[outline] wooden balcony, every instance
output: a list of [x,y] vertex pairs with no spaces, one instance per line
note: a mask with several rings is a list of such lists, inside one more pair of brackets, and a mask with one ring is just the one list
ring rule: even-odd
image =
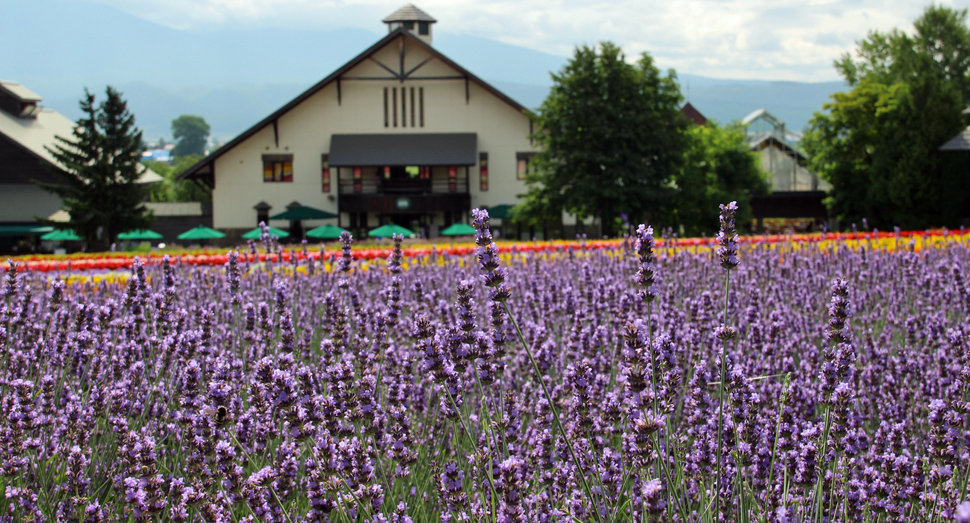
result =
[[339,212],[363,213],[361,212],[384,214],[428,214],[438,212],[464,212],[470,210],[470,193],[428,193],[368,194],[364,193],[356,194],[339,194]]

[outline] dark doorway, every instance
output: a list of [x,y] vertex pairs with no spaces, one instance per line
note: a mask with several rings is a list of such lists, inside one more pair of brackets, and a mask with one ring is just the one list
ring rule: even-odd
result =
[[431,190],[430,177],[421,177],[422,168],[415,166],[392,166],[383,170],[383,192],[391,194],[418,194],[428,192]]
[[391,222],[395,224],[412,230],[419,225],[421,214],[393,214],[388,216]]

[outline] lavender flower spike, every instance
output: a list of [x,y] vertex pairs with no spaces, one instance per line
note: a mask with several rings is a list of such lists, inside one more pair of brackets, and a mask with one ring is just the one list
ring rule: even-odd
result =
[[645,302],[652,302],[656,296],[652,289],[655,282],[655,267],[657,259],[654,250],[653,228],[640,223],[636,233],[635,248],[639,256],[640,266],[636,274],[636,282],[642,288],[640,293]]
[[734,216],[738,208],[736,200],[724,205],[720,205],[720,230],[716,237],[717,242],[721,245],[718,249],[718,254],[721,266],[728,270],[731,270],[739,265],[738,252],[738,237],[735,225]]
[[343,252],[339,267],[339,270],[343,272],[349,272],[351,268],[351,263],[352,259],[351,252],[351,246],[353,242],[353,237],[351,233],[345,231],[340,234],[340,241],[342,245],[342,250]]
[[493,288],[489,298],[493,301],[504,302],[512,295],[510,289],[504,285],[505,277],[505,270],[499,267],[499,260],[498,251],[491,234],[489,227],[489,216],[487,210],[475,208],[472,212],[473,220],[473,225],[476,230],[476,243],[479,247],[477,255],[480,267],[486,273],[480,277],[485,286]]

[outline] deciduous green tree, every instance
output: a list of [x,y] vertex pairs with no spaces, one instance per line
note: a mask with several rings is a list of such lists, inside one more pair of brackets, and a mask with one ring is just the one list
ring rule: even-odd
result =
[[193,115],[183,115],[172,121],[172,134],[176,141],[176,144],[171,153],[177,157],[192,155],[201,155],[205,154],[205,148],[210,132],[210,127],[202,117]]
[[970,99],[970,30],[967,26],[967,11],[931,5],[914,24],[913,36],[898,30],[882,33],[874,31],[860,43],[855,58],[847,54],[834,64],[852,88],[849,92],[834,94],[822,113],[816,113],[803,144],[811,159],[811,167],[833,185],[827,202],[833,213],[846,223],[864,219],[879,227],[923,228],[928,226],[951,225],[958,220],[947,203],[952,194],[946,181],[952,176],[952,165],[937,149],[964,127],[960,112]]
[[[120,93],[109,86],[106,91],[106,99],[99,105],[95,105],[95,96],[86,90],[80,104],[83,114],[70,138],[57,136],[54,146],[48,149],[65,169],[54,171],[58,181],[38,184],[63,199],[64,208],[70,215],[70,221],[66,226],[92,244],[103,248],[115,240],[118,234],[127,230],[146,228],[154,221],[151,213],[142,205],[147,195],[147,187],[137,182],[145,167],[140,163],[141,133],[135,126],[135,121]],[[66,225],[49,223],[61,227]]]
[[536,172],[527,176],[528,191],[516,216],[532,215],[534,219],[556,215],[561,208],[580,217],[601,217],[605,234],[611,234],[614,218],[623,212],[636,219],[656,216],[672,192],[671,182],[680,166],[687,143],[684,131],[687,122],[678,111],[681,95],[673,70],[664,76],[645,52],[635,64],[627,62],[619,47],[605,41],[597,47],[578,47],[572,59],[559,73],[553,74],[554,85],[534,119],[536,125],[534,137],[541,149],[535,158]]
[[143,163],[162,177],[163,181],[152,186],[150,193],[151,202],[191,202],[195,201],[208,202],[211,198],[210,194],[190,180],[179,180],[177,176],[203,158],[200,154],[181,157],[176,157],[171,165],[156,161],[147,161]]
[[675,176],[676,196],[666,210],[667,219],[671,225],[683,225],[686,235],[698,235],[702,232],[712,233],[717,230],[719,222],[719,204],[737,200],[739,209],[735,219],[741,228],[745,226],[754,218],[749,203],[752,195],[766,194],[770,190],[767,174],[761,170],[756,154],[751,151],[743,129],[738,126],[720,126],[713,120],[702,126],[691,126],[687,132],[689,144],[685,152],[683,165]]

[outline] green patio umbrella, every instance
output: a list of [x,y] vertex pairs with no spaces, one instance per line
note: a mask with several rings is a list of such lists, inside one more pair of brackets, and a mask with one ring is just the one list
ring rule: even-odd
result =
[[306,236],[310,238],[325,239],[336,239],[340,238],[341,234],[347,230],[331,224],[327,224],[306,232]]
[[0,237],[39,236],[54,230],[52,227],[35,225],[0,225]]
[[[258,227],[249,231],[242,235],[242,239],[253,240],[257,240],[261,238],[262,229]],[[285,238],[290,236],[289,232],[273,227],[269,227],[269,232],[270,236],[275,236],[279,238]]]
[[193,240],[216,239],[225,237],[224,233],[215,230],[201,225],[200,225],[181,234],[176,237],[180,240]]
[[462,223],[456,223],[439,232],[441,235],[448,236],[464,236],[477,234],[475,228],[469,225]]
[[513,206],[508,204],[501,204],[489,208],[488,210],[490,218],[497,219],[504,219],[509,218],[511,210]]
[[126,232],[118,235],[119,240],[133,241],[144,240],[154,240],[164,238],[160,233],[145,229],[140,229]]
[[83,239],[76,235],[73,230],[55,230],[41,236],[41,240],[50,241],[79,241]]
[[337,215],[329,212],[306,206],[298,206],[278,214],[268,217],[272,220],[307,220],[326,219],[337,218]]
[[369,231],[367,236],[381,238],[390,237],[394,234],[402,235],[405,237],[409,237],[414,236],[414,232],[410,230],[395,224],[388,224]]

